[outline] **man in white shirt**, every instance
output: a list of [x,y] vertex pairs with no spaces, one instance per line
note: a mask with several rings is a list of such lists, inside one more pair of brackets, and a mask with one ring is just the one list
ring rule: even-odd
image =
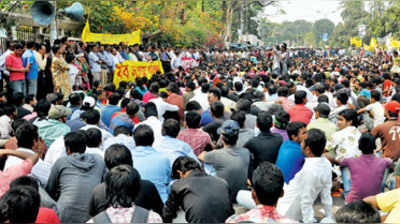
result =
[[375,90],[374,89],[371,93],[371,104],[370,104],[364,108],[359,110],[357,114],[361,114],[367,111],[368,111],[373,115],[374,123],[374,127],[375,127],[384,123],[385,121],[385,113],[384,108],[380,102],[381,98],[381,94],[379,91]]
[[163,115],[168,111],[174,112],[179,110],[179,108],[178,106],[167,103],[166,100],[168,98],[168,94],[167,94],[164,92],[162,92],[159,97],[151,100],[148,102],[152,102],[156,105],[157,111],[158,116],[161,122],[164,120]]
[[14,47],[14,43],[12,42],[7,42],[6,45],[7,45],[7,49],[0,57],[0,91],[4,90],[3,89],[3,81],[5,77],[1,77],[4,76],[2,75],[9,76],[9,72],[6,67],[6,60],[7,56],[9,56],[12,52],[13,54]]
[[331,164],[323,155],[327,141],[325,135],[321,130],[316,129],[312,129],[307,132],[307,138],[303,141],[302,146],[303,153],[306,158],[303,167],[288,184],[284,188],[284,196],[279,199],[277,207],[278,213],[292,219],[306,223],[312,223],[316,222],[314,215],[314,210],[313,206],[317,198],[320,198],[324,209],[326,218],[329,223],[334,222],[333,217],[331,192],[332,182],[332,168]]
[[131,130],[128,127],[124,126],[120,126],[114,129],[114,137],[109,139],[105,142],[103,144],[104,152],[111,146],[115,144],[118,144],[126,146],[132,153],[135,149],[136,144],[135,143],[134,139],[133,139]]
[[161,133],[162,127],[162,122],[158,119],[158,115],[156,103],[150,102],[144,106],[144,113],[145,119],[144,121],[139,123],[135,128],[141,125],[143,125],[145,124],[151,127],[154,133],[154,141],[153,145],[155,145],[159,143],[162,137],[162,131]]
[[194,97],[188,102],[193,101],[197,101],[201,106],[203,110],[204,111],[208,110],[210,105],[208,99],[208,92],[209,88],[210,88],[208,83],[203,83],[200,90],[195,90],[194,93]]
[[13,121],[17,114],[16,109],[14,106],[9,105],[5,105],[3,108],[4,115],[0,116],[0,139],[6,140],[10,138],[11,137],[12,127],[11,125]]
[[[99,127],[98,125],[100,121],[100,113],[96,110],[93,110],[85,112],[85,121],[87,125],[81,128],[80,130],[82,130],[86,131],[92,128],[95,128],[101,131],[102,137],[102,142],[106,142],[108,139],[113,137],[111,133]],[[104,152],[103,147],[103,146],[101,146],[101,148]]]
[[89,63],[90,67],[93,77],[93,81],[100,81],[101,79],[101,66],[102,62],[98,56],[98,46],[96,45],[92,47],[92,51],[89,54]]
[[[21,125],[16,131],[16,136],[18,144],[18,148],[17,151],[24,152],[33,153],[38,153],[39,158],[41,158],[46,148],[43,140],[39,136],[37,127],[29,123]],[[51,165],[43,161],[42,159],[39,159],[32,169],[31,175],[39,180],[42,186],[46,186],[50,173],[51,169]],[[9,156],[6,161],[5,165],[4,170],[19,164],[23,162],[23,160],[19,158],[13,156]]]
[[104,158],[104,152],[100,147],[102,143],[101,138],[102,140],[102,135],[100,130],[95,128],[91,128],[86,131],[87,139],[87,144],[86,142],[87,147],[85,153],[98,155],[103,158]]

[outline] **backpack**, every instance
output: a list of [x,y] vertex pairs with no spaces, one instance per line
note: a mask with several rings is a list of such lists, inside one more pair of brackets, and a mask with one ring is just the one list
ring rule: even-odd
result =
[[[149,212],[148,210],[136,205],[133,214],[133,216],[130,223],[147,223]],[[106,212],[105,210],[94,217],[93,218],[94,223],[112,223],[110,218]]]

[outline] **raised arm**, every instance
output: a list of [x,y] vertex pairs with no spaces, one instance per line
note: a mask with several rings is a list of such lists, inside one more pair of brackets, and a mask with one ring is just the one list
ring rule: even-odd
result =
[[33,165],[37,163],[39,157],[38,154],[34,153],[23,152],[19,151],[11,150],[0,150],[0,157],[7,155],[12,156],[14,156],[24,160],[31,160],[31,161]]

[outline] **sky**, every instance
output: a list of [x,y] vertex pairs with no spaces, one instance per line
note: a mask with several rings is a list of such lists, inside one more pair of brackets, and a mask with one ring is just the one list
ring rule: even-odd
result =
[[340,14],[341,10],[340,8],[340,4],[338,0],[281,0],[280,5],[282,9],[287,13],[280,16],[276,9],[269,7],[265,9],[264,13],[268,19],[274,22],[293,21],[303,19],[311,22],[315,22],[317,20],[326,18],[329,19],[336,24],[342,21]]

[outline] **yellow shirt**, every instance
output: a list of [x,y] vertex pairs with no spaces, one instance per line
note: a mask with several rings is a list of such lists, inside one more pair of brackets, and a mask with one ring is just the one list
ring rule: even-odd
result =
[[377,202],[380,209],[385,212],[389,212],[389,214],[386,219],[384,223],[400,223],[400,189],[396,189],[398,190],[393,190],[388,192],[377,195]]

